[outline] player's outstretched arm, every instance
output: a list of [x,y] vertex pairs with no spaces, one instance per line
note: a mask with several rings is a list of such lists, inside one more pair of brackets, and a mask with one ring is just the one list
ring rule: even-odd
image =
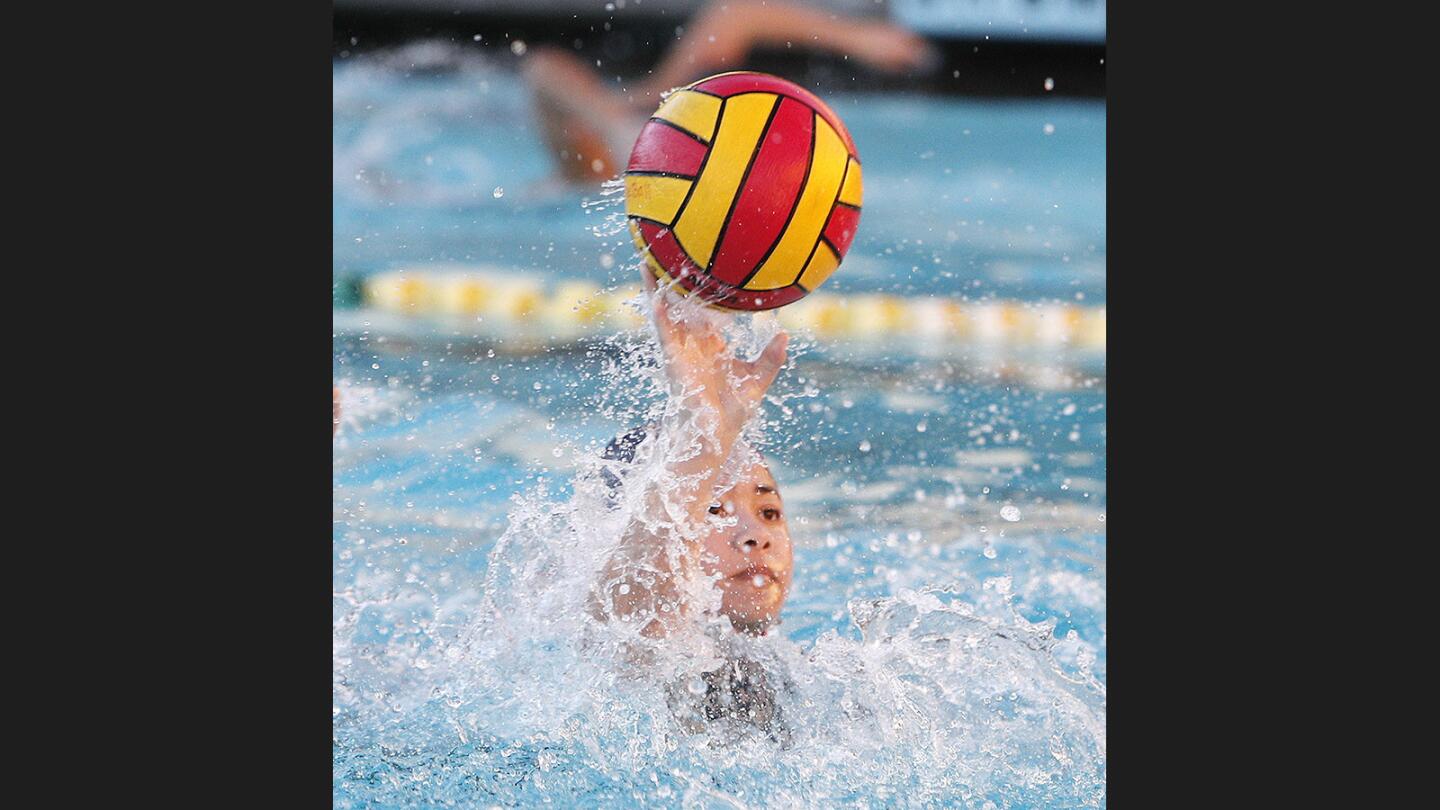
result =
[[723,467],[742,431],[786,361],[788,336],[780,331],[755,361],[738,360],[723,336],[707,318],[684,319],[672,311],[670,292],[656,293],[654,277],[642,270],[655,303],[653,312],[668,383],[671,406],[656,438],[667,462],[664,478],[650,485],[618,548],[604,570],[592,609],[598,618],[632,618],[646,622],[641,631],[650,638],[664,635],[685,613],[676,580],[681,574],[666,547],[667,536],[679,536],[685,545],[683,555],[693,564]]

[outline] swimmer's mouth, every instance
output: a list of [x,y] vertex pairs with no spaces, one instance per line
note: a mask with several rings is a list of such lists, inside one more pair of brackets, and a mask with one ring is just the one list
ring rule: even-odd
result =
[[[779,584],[781,578],[774,570],[767,566],[753,566],[730,576],[731,579],[746,581],[757,587]],[[758,584],[754,583],[757,577],[765,581]]]

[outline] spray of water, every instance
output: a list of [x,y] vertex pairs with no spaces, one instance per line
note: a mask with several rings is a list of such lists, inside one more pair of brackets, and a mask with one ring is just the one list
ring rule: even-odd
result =
[[[892,597],[853,600],[846,606],[854,632],[828,631],[806,644],[774,633],[759,638],[737,635],[714,613],[719,600],[712,583],[695,576],[681,582],[697,618],[686,629],[659,641],[641,636],[638,622],[605,621],[593,602],[606,563],[630,520],[650,521],[661,535],[678,536],[672,515],[644,513],[646,488],[684,487],[685,481],[666,481],[667,454],[687,452],[705,426],[691,423],[672,437],[661,432],[640,447],[618,498],[602,473],[619,469],[591,447],[565,493],[546,480],[514,497],[508,527],[495,544],[473,603],[458,595],[447,602],[398,573],[381,582],[361,579],[369,601],[337,592],[334,640],[337,805],[575,802],[612,806],[821,806],[839,804],[922,806],[951,802],[974,807],[1100,806],[1104,802],[1105,689],[1085,668],[1061,665],[1051,623],[1030,623],[1017,612],[1009,578],[905,590]],[[606,379],[593,408],[622,424],[665,424],[673,407],[652,333],[620,335],[592,350],[593,372]],[[751,667],[774,696],[775,722],[707,721],[699,704],[736,697],[713,686],[726,665]],[[675,307],[683,318],[719,318],[740,356],[754,358],[777,328],[770,317],[730,317],[685,304]],[[763,450],[785,426],[787,399],[809,393],[781,388],[746,431],[748,446]],[[632,303],[645,310],[651,300],[642,294]],[[678,539],[666,553],[686,554]]]
[[[335,806],[504,806],[805,807],[836,806],[1097,807],[1105,804],[1105,687],[1089,669],[1095,656],[1073,636],[1057,642],[1053,623],[1025,620],[1009,577],[932,583],[834,607],[850,616],[850,632],[828,630],[811,639],[735,634],[719,612],[715,583],[695,574],[678,581],[690,618],[662,640],[641,634],[642,620],[618,621],[605,610],[606,567],[631,521],[641,521],[665,541],[672,564],[686,555],[684,517],[655,508],[654,493],[675,493],[692,484],[668,471],[712,429],[705,420],[678,420],[653,329],[603,340],[587,353],[587,371],[604,381],[587,407],[618,424],[655,426],[627,464],[602,458],[597,445],[584,446],[568,482],[546,474],[513,497],[508,521],[471,588],[428,584],[418,562],[362,570],[334,594],[333,663]],[[815,383],[793,381],[795,361],[808,347],[798,342],[763,411],[750,423],[722,481],[781,440],[796,417],[793,400],[817,396]],[[721,329],[740,358],[754,360],[779,328],[771,315],[729,316],[677,297],[672,309],[682,319],[708,319]],[[609,240],[624,229],[622,184],[612,180],[584,208],[601,219],[591,230]],[[642,293],[630,302],[649,318],[654,297]],[[1025,588],[1063,587],[1064,583],[1038,582]]]

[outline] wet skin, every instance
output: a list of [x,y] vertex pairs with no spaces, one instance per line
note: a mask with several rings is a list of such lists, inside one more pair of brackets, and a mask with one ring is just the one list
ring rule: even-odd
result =
[[716,583],[722,594],[721,611],[737,630],[761,635],[778,621],[793,576],[793,551],[783,504],[778,487],[770,471],[762,464],[755,464],[743,482],[720,495],[709,509],[709,531],[701,541],[701,572],[717,578]]
[[616,175],[645,119],[655,110],[665,92],[710,74],[741,68],[752,49],[761,45],[779,49],[801,48],[836,54],[889,74],[932,69],[940,63],[939,52],[923,38],[890,22],[837,15],[830,11],[777,0],[728,0],[708,3],[686,23],[684,36],[673,45],[645,79],[616,86],[573,52],[552,46],[533,47],[523,64],[524,75],[534,94],[542,133],[563,178],[575,183],[594,183]]
[[[654,322],[672,405],[658,439],[668,481],[688,481],[688,487],[651,486],[643,493],[637,512],[603,570],[591,603],[592,614],[602,622],[613,618],[639,622],[642,634],[655,639],[673,632],[692,610],[679,583],[691,573],[718,577],[722,611],[741,632],[762,633],[775,623],[791,582],[793,556],[777,484],[763,464],[753,464],[741,481],[721,491],[720,470],[735,449],[741,433],[784,364],[788,337],[779,331],[752,362],[738,358],[713,319],[681,316],[672,310],[672,291],[659,291],[654,276],[641,271],[654,305]],[[669,553],[673,540],[679,540],[679,556]]]

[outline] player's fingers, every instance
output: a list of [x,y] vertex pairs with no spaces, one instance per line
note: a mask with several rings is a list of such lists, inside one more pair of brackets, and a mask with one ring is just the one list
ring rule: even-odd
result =
[[751,367],[761,391],[767,390],[774,380],[785,363],[787,358],[788,336],[786,332],[780,331],[770,342]]
[[651,270],[648,265],[642,264],[640,271],[642,276],[642,283],[646,291],[653,294],[657,288],[658,284],[656,276]]
[[708,355],[714,355],[725,348],[724,336],[714,327],[714,313],[699,303],[694,295],[681,297],[677,294],[670,305],[669,313],[673,319],[673,336],[677,342],[683,342]]
[[671,310],[670,297],[667,291],[661,291],[652,294],[654,319],[659,339],[662,349],[667,356],[673,356],[678,349],[683,336]]
[[707,348],[717,353],[725,352],[727,348],[727,342],[720,328],[719,323],[724,316],[712,310],[697,313],[699,324],[697,330],[698,335],[703,341]]

